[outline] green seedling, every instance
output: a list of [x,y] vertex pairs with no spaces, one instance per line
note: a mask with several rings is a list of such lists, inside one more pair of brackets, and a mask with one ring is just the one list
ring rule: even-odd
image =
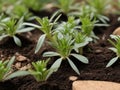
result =
[[46,52],[42,55],[45,57],[52,57],[57,56],[61,57],[59,58],[55,61],[51,67],[52,68],[54,69],[55,68],[57,69],[54,71],[57,71],[61,64],[62,60],[67,60],[69,63],[72,69],[79,75],[80,75],[78,68],[77,68],[73,62],[69,57],[69,56],[73,56],[74,57],[80,61],[86,64],[88,64],[88,59],[85,57],[81,55],[75,53],[71,53],[71,51],[72,51],[74,46],[72,45],[74,45],[74,41],[71,36],[67,35],[68,36],[65,36],[61,38],[60,38],[56,36],[55,41],[56,42],[52,44],[56,51],[57,52],[50,51],[52,52]]
[[87,16],[83,17],[80,17],[80,20],[82,24],[80,27],[81,31],[81,33],[87,36],[88,37],[90,37],[94,39],[100,39],[94,34],[93,30],[95,26],[110,26],[107,24],[101,24],[97,23],[100,22],[95,19],[95,17],[92,21],[91,17]]
[[15,56],[14,56],[9,60],[7,60],[3,62],[4,61],[0,61],[0,81],[3,81],[11,79],[16,77],[28,75],[30,73],[26,71],[17,71],[13,72],[12,66],[14,62],[15,58]]
[[[78,11],[79,5],[78,3],[75,3],[75,0],[58,0],[57,3],[57,7],[60,8],[61,11],[67,15],[71,14],[75,14],[73,13],[76,11]],[[73,12],[71,11],[75,11]]]
[[[93,8],[92,12],[93,12],[95,17],[104,23],[107,23],[108,20],[109,22],[109,18],[105,16],[104,17],[105,12],[109,7],[110,0],[105,0],[107,1],[101,0],[87,0],[87,1],[91,8],[92,7]],[[104,2],[104,3],[103,4],[103,2]]]
[[94,10],[91,6],[84,3],[82,4],[81,5],[79,11],[77,15],[77,16],[84,17],[89,17],[93,18],[94,16]]
[[75,38],[74,43],[74,50],[78,53],[82,54],[83,50],[82,50],[85,45],[87,45],[91,40],[92,42],[92,38],[87,36],[87,35],[84,34],[80,32],[78,24],[81,22],[78,20],[74,20],[76,19],[72,16],[70,16],[69,18],[68,16],[68,21],[66,22],[62,22],[61,25],[60,23],[56,29],[57,34],[58,32],[58,37],[61,38],[65,36],[71,36],[74,40]]
[[[25,20],[29,20],[32,16],[32,15],[29,11],[27,7],[20,2],[18,3],[17,1],[14,5],[12,10],[9,14],[10,16],[15,18],[20,19],[23,15],[24,17]],[[22,4],[22,5],[21,6],[21,4]]]
[[111,50],[115,53],[116,53],[116,57],[112,58],[108,63],[106,66],[107,67],[109,67],[113,65],[120,57],[120,36],[112,35],[109,36],[114,40],[116,41],[113,41],[109,39],[109,42],[115,47],[108,48]]
[[62,22],[62,23],[57,25],[55,31],[57,34],[58,32],[59,37],[63,37],[65,35],[69,35],[73,37],[74,30],[75,32],[77,30],[77,26],[79,22],[79,20],[75,20],[75,17],[71,16],[69,18],[68,16],[68,21],[66,22]]
[[39,82],[46,81],[54,71],[54,70],[50,68],[51,69],[47,69],[47,64],[49,60],[50,59],[46,60],[43,60],[35,62],[32,62],[33,67],[34,68],[29,70],[29,71],[31,75],[33,75],[37,82]]
[[24,24],[23,21],[23,16],[18,22],[14,19],[12,19],[12,18],[1,24],[0,25],[1,30],[0,30],[2,34],[0,34],[0,40],[1,40],[6,37],[12,37],[13,38],[16,45],[21,46],[22,45],[21,41],[16,35],[16,34],[25,33],[23,32],[28,32],[34,29],[33,27],[26,27],[22,24]]
[[[56,23],[58,19],[59,19],[61,15],[58,15],[56,18],[54,17],[60,12],[56,12],[56,14],[55,12],[49,20],[48,17],[40,18],[37,17],[36,19],[37,21],[40,25],[31,24],[27,23],[26,22],[25,26],[26,24],[37,28],[44,33],[44,34],[39,37],[38,41],[36,46],[35,53],[37,53],[43,44],[45,40],[46,37],[48,40],[49,41],[54,41],[52,35],[53,37],[53,27]],[[54,18],[56,19],[54,20],[53,21]]]

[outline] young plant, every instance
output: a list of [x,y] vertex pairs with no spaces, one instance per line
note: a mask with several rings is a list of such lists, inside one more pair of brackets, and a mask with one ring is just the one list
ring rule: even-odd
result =
[[74,47],[73,47],[76,52],[81,54],[82,55],[83,50],[82,50],[85,45],[87,45],[91,40],[92,42],[92,38],[87,36],[79,31],[79,26],[78,25],[80,21],[78,18],[78,20],[74,20],[76,19],[72,16],[70,16],[69,18],[68,16],[68,21],[66,22],[62,22],[61,25],[60,23],[56,29],[57,34],[58,32],[58,37],[60,38],[66,36],[71,36],[74,40]]
[[59,36],[62,37],[65,35],[68,35],[73,36],[74,31],[77,31],[77,25],[78,27],[79,20],[75,20],[75,17],[71,16],[70,17],[69,15],[68,20],[66,23],[65,21],[60,24],[57,25],[55,30],[56,34],[57,32]]
[[[67,15],[71,14],[70,13],[74,13],[76,10],[77,12],[78,10],[79,4],[77,4],[79,3],[75,4],[75,0],[58,0],[57,3],[57,7],[60,8],[61,11]],[[73,12],[72,11],[74,11]]]
[[[108,23],[106,22],[109,21],[109,18],[105,16],[104,17],[105,12],[109,7],[110,0],[105,0],[107,1],[103,0],[87,0],[88,4],[94,9],[92,11],[94,12],[94,16],[98,18],[96,19],[98,19],[104,23]],[[103,2],[104,2],[104,3],[103,4]]]
[[90,16],[86,16],[84,17],[80,17],[80,20],[82,24],[80,27],[81,31],[81,33],[87,36],[88,37],[89,37],[96,39],[100,39],[94,34],[93,30],[95,26],[110,26],[107,24],[103,24],[97,23],[100,21],[97,21],[94,17],[93,21],[92,18]]
[[69,63],[72,69],[79,75],[80,75],[79,71],[75,64],[73,62],[69,57],[69,56],[73,56],[74,57],[80,61],[86,64],[88,64],[88,59],[87,58],[83,56],[78,54],[72,53],[70,52],[72,51],[74,46],[73,47],[74,43],[74,39],[72,39],[72,37],[68,35],[65,36],[61,38],[60,38],[57,36],[56,35],[55,42],[52,44],[56,51],[57,52],[50,51],[52,52],[46,52],[42,55],[45,57],[50,57],[57,56],[61,57],[59,58],[55,61],[51,67],[51,68],[55,69],[53,68],[58,68],[54,71],[57,71],[61,64],[62,60],[67,60]]
[[29,11],[27,7],[20,2],[16,2],[14,5],[12,10],[9,14],[10,16],[15,18],[20,19],[23,15],[25,20],[29,20],[32,16],[32,15]]
[[31,75],[33,75],[37,82],[46,81],[50,76],[53,72],[53,69],[47,69],[47,64],[49,60],[50,59],[46,60],[43,60],[35,62],[32,62],[33,67],[34,68],[29,70],[29,71]]
[[17,71],[13,72],[12,65],[14,63],[15,57],[14,55],[10,60],[7,60],[3,62],[4,61],[0,61],[0,81],[4,81],[10,79],[21,76],[24,76],[29,74],[29,72],[25,71]]
[[94,17],[94,12],[92,11],[94,11],[92,7],[84,3],[81,4],[78,14],[77,15],[77,16],[84,17],[88,17],[88,16],[92,18]]
[[93,31],[96,21],[94,18],[93,22],[90,17],[86,16],[87,17],[80,17],[80,20],[82,24],[81,27],[81,33],[87,36],[88,37],[89,37],[93,38],[98,39],[97,35],[96,37]]
[[23,32],[28,32],[34,29],[33,27],[26,27],[22,24],[24,24],[23,21],[23,16],[18,22],[14,19],[12,19],[12,18],[8,20],[0,25],[0,28],[3,28],[1,30],[2,34],[0,36],[0,40],[1,40],[6,37],[12,37],[13,38],[16,45],[21,46],[22,44],[20,40],[16,35],[16,34],[25,33]]
[[[29,25],[37,28],[43,32],[44,34],[40,36],[40,38],[38,40],[37,45],[35,51],[35,53],[37,53],[43,44],[45,40],[46,37],[49,41],[53,41],[52,34],[53,36],[53,30],[52,30],[54,25],[55,25],[57,21],[60,17],[62,15],[56,16],[58,17],[54,20],[53,21],[54,17],[60,12],[55,12],[57,13],[54,13],[52,17],[49,19],[47,18],[49,17],[40,18],[36,18],[37,22],[41,25],[39,26],[40,25],[30,24]],[[28,25],[28,23],[26,23],[27,25]]]
[[112,35],[110,35],[113,40],[115,40],[115,42],[109,39],[109,42],[115,47],[108,48],[111,50],[115,53],[116,53],[116,57],[112,58],[108,63],[106,66],[107,67],[109,67],[113,65],[120,57],[120,36]]

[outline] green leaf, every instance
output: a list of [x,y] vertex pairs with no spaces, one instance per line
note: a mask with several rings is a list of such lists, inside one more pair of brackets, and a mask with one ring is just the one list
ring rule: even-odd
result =
[[89,62],[87,58],[81,55],[75,54],[70,54],[79,60],[80,61],[86,64],[90,63]]
[[13,36],[14,41],[18,46],[22,46],[21,42],[19,38],[15,36]]
[[56,52],[45,52],[44,54],[43,52],[43,57],[48,57],[59,56],[60,54]]
[[9,36],[7,35],[3,35],[1,36],[0,37],[0,41],[4,38]]
[[60,58],[58,59],[54,62],[50,68],[51,69],[53,69],[55,73],[57,71],[61,64],[63,58]]
[[24,28],[19,30],[18,29],[16,33],[21,33],[28,32],[34,30],[34,28],[32,27],[27,27],[29,28]]
[[79,75],[80,75],[79,71],[73,62],[68,58],[67,59],[68,61],[73,70]]
[[[52,22],[55,17],[56,16],[61,12],[59,11],[58,11],[54,13],[53,14],[49,21]],[[54,23],[58,20],[61,15],[59,15],[56,19]]]
[[94,26],[98,26],[100,27],[107,26],[111,26],[108,24],[94,24]]
[[30,26],[40,29],[42,27],[40,26],[35,24],[29,23],[23,23],[22,25]]
[[8,17],[6,18],[1,20],[1,22],[6,22],[10,20],[10,18]]
[[11,79],[15,77],[23,76],[31,74],[27,71],[17,71],[11,74],[5,78],[3,79],[6,80]]
[[43,44],[46,36],[46,34],[42,34],[44,35],[41,35],[38,41],[35,51],[35,53],[37,53]]
[[112,65],[117,61],[119,57],[115,57],[111,59],[106,66],[106,67],[110,67]]
[[24,17],[21,17],[18,22],[17,25],[17,29],[20,29],[22,26],[22,22],[23,24]]
[[112,48],[108,48],[111,50],[116,53],[117,53],[117,49],[113,47],[110,47]]
[[13,56],[9,61],[7,65],[8,71],[6,72],[9,72],[10,68],[11,70],[12,64],[13,64],[15,60],[15,56]]

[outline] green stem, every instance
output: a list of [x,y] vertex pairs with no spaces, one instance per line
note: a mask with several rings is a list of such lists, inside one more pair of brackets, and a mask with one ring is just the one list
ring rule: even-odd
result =
[[81,56],[83,53],[83,48],[79,48],[79,52]]

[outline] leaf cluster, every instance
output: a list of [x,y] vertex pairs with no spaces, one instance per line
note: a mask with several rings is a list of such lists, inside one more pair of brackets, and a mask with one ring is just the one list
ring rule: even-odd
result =
[[54,70],[50,68],[51,69],[47,69],[47,64],[49,60],[50,59],[46,60],[41,60],[36,62],[32,62],[33,67],[34,68],[29,70],[29,71],[31,75],[33,75],[37,82],[46,81],[54,71]]
[[16,35],[21,33],[28,32],[34,29],[33,27],[25,27],[23,21],[24,18],[22,17],[18,22],[17,20],[13,18],[8,18],[10,19],[4,18],[6,19],[1,20],[0,25],[0,30],[1,28],[0,33],[0,40],[1,40],[6,37],[12,37],[13,38],[15,43],[17,44],[15,45],[21,46],[22,44],[20,40]]
[[[95,17],[101,21],[101,22],[106,23],[109,21],[109,20],[110,19],[105,16],[104,15],[106,10],[108,9],[111,2],[111,0],[105,0],[107,1],[101,0],[87,0],[88,4],[92,9],[92,13],[94,14],[94,18]],[[104,2],[104,3],[103,4],[103,2]]]
[[14,56],[8,61],[9,60],[4,61],[0,61],[0,81],[3,81],[14,78],[15,77],[24,76],[29,74],[29,72],[25,71],[17,71],[13,72],[12,67],[13,62],[14,64],[15,56]]

